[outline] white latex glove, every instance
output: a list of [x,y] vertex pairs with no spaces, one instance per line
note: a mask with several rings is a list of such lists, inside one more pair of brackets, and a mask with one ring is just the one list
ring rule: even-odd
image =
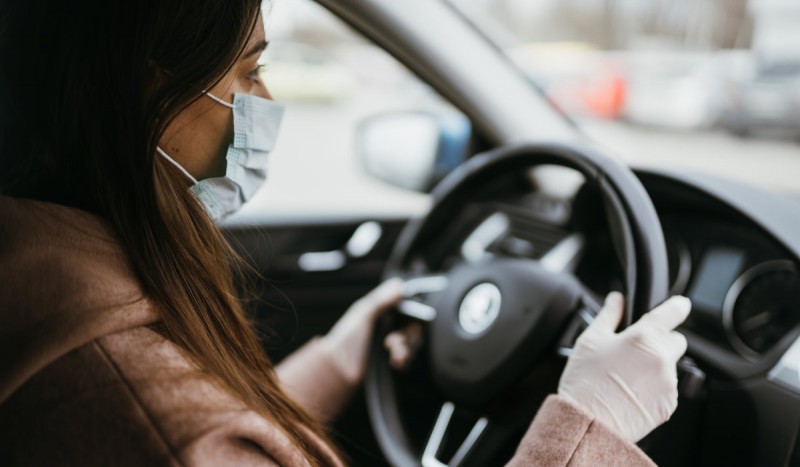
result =
[[657,427],[668,420],[677,407],[678,398],[676,362],[686,352],[687,344],[685,337],[674,330],[690,313],[691,303],[688,298],[680,296],[673,297],[643,316],[639,321],[618,334],[614,332],[623,315],[624,300],[621,294],[613,292],[606,299],[604,307],[595,320],[578,339],[560,380],[558,393],[589,412],[624,438],[635,443]]
[[[359,383],[364,377],[369,347],[375,322],[382,313],[396,305],[403,297],[403,282],[399,279],[391,279],[386,281],[353,304],[326,335],[321,338],[321,343],[342,375],[349,381]],[[390,353],[390,363],[400,369],[407,364],[421,339],[421,328],[415,329],[412,325],[404,329],[392,332],[386,337],[385,344]],[[415,336],[420,336],[418,340]]]

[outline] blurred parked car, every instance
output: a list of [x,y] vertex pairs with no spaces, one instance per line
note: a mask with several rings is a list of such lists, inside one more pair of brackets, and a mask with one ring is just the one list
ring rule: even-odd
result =
[[627,82],[616,57],[599,51],[591,45],[580,42],[557,42],[540,44],[534,43],[514,48],[506,51],[512,59],[531,79],[553,105],[570,117],[577,118],[585,117],[612,120],[620,117],[625,105]]
[[704,56],[648,54],[629,57],[629,79],[624,118],[631,123],[659,128],[678,129],[685,130],[711,127],[716,122],[719,109],[718,98],[719,78],[713,61]]
[[731,132],[742,136],[766,130],[788,133],[795,137],[800,137],[800,59],[762,63],[749,79],[731,80],[726,87],[726,105],[720,119],[721,126]]

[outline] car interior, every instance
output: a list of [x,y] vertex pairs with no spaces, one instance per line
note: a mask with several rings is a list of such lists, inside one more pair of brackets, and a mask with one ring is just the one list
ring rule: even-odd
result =
[[[425,141],[407,121],[410,113],[387,114],[380,125],[364,125],[357,134],[360,162],[377,181],[430,194],[430,206],[415,215],[397,212],[272,215],[252,209],[227,221],[222,228],[231,242],[254,267],[258,307],[256,316],[268,354],[276,363],[315,335],[324,334],[350,305],[387,277],[401,277],[418,287],[379,325],[366,382],[331,431],[353,465],[499,465],[508,460],[543,398],[556,390],[558,377],[577,335],[590,323],[604,294],[617,289],[628,295],[627,324],[673,294],[691,297],[694,311],[679,329],[687,338],[690,348],[679,364],[679,407],[671,419],[639,444],[659,466],[800,466],[800,203],[794,198],[722,176],[678,168],[628,166],[585,134],[538,90],[470,20],[445,1],[317,0],[318,5],[396,59],[467,118],[454,131],[450,113],[422,113],[411,115],[436,131],[432,142],[385,148],[373,142],[390,138],[380,132],[396,132],[398,141]],[[469,340],[455,332],[459,300],[481,279],[497,282],[509,310],[489,333]],[[380,338],[407,321],[425,324],[425,343],[410,368],[402,372],[389,369]],[[419,171],[402,172],[403,165],[414,163]]]

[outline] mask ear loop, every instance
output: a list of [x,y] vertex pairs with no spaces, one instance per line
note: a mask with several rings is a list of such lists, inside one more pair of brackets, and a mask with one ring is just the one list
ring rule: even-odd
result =
[[164,152],[160,147],[156,147],[157,152],[165,158],[165,159],[176,167],[191,180],[194,184],[198,183],[197,179],[191,175],[188,171],[177,162]]
[[207,91],[203,91],[203,92],[206,96],[223,105],[229,108],[234,109],[236,108],[235,104],[232,104],[227,102],[222,99],[215,96],[209,92]]
[[[176,167],[191,180],[194,184],[198,183],[197,179],[191,175],[188,171],[172,158],[164,151],[160,147],[156,147],[157,152],[165,158],[165,159]],[[207,91],[203,91],[203,94],[217,102],[229,108],[234,109],[237,107],[233,104],[229,103],[215,96]]]

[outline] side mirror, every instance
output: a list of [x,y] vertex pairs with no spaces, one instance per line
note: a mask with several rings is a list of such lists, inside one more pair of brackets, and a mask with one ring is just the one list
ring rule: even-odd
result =
[[400,112],[391,112],[370,117],[362,122],[357,132],[357,143],[362,166],[366,172],[380,180],[394,186],[420,192],[427,192],[468,157],[472,128],[470,121],[463,115],[456,113]]

